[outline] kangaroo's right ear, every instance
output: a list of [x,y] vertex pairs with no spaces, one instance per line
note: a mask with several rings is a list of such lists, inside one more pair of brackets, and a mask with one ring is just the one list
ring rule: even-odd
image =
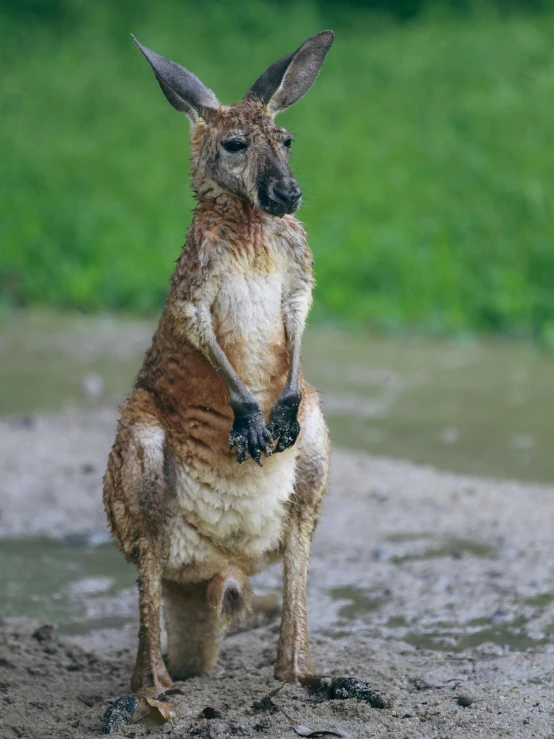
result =
[[315,81],[326,55],[334,40],[334,35],[332,31],[323,31],[309,38],[293,53],[279,60],[269,67],[256,81],[248,91],[247,97],[255,97],[267,107],[272,116],[297,102],[310,88]]
[[136,38],[131,34],[134,41],[152,67],[155,76],[165,96],[174,108],[187,115],[192,122],[196,123],[199,118],[209,119],[215,110],[219,107],[219,103],[214,93],[208,88],[193,74],[185,68],[174,62],[159,55],[140,44]]

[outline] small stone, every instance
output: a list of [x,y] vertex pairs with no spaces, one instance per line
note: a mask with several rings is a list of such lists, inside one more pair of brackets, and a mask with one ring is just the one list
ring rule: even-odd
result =
[[102,730],[102,734],[113,734],[118,733],[119,729],[129,723],[132,719],[138,705],[138,701],[136,697],[132,696],[126,696],[116,700],[105,712],[103,721]]
[[455,699],[457,704],[462,707],[466,708],[471,706],[475,702],[475,698],[465,694],[459,694]]
[[55,629],[54,625],[46,624],[37,629],[31,636],[40,643],[47,642],[51,640]]
[[207,705],[201,712],[201,716],[205,718],[210,720],[217,719],[221,718],[221,713],[212,707]]

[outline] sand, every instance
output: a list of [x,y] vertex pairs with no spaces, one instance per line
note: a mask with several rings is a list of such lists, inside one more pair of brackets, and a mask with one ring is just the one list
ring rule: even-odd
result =
[[[123,736],[206,737],[292,737],[322,730],[354,738],[377,737],[554,737],[552,681],[554,674],[554,488],[445,474],[429,468],[336,449],[329,495],[314,544],[309,586],[309,609],[313,655],[318,671],[332,676],[348,675],[366,680],[373,692],[371,701],[327,699],[298,686],[286,686],[270,701],[262,699],[280,685],[272,677],[279,621],[278,615],[258,620],[253,628],[238,631],[225,639],[219,674],[175,684],[175,692],[165,699],[173,705],[176,719],[157,727],[144,720],[124,728]],[[62,635],[41,623],[12,618],[0,623],[0,738],[77,739],[99,735],[104,712],[116,696],[126,695],[134,657],[136,624],[79,636]],[[88,413],[76,412],[0,422],[0,535],[4,537],[106,532],[101,502],[101,478],[115,423],[115,411],[107,409]],[[279,591],[280,571],[277,566],[255,579],[259,592]],[[113,597],[133,609],[132,592]]]

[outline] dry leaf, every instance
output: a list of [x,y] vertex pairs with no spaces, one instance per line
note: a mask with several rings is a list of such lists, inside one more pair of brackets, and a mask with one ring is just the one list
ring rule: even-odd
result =
[[158,723],[165,723],[172,720],[176,717],[176,713],[174,707],[170,704],[159,701],[152,698],[146,697],[145,699],[146,703],[150,706],[149,717]]

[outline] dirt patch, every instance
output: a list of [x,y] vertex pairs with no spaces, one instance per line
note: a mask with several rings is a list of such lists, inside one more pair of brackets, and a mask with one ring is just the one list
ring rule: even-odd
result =
[[[461,477],[403,463],[335,450],[330,491],[314,545],[309,587],[309,607],[314,660],[320,673],[367,680],[371,700],[348,698],[285,685],[269,702],[265,700],[277,686],[272,676],[278,632],[278,617],[266,618],[253,629],[235,633],[225,640],[219,675],[178,683],[167,700],[175,706],[176,720],[157,728],[138,723],[123,730],[126,736],[209,737],[294,737],[310,730],[354,737],[552,737],[554,635],[554,488]],[[0,737],[34,739],[93,737],[99,733],[103,714],[111,700],[126,693],[134,656],[136,625],[71,637],[18,618],[0,623]],[[0,524],[3,535],[64,535],[87,531],[105,531],[100,495],[100,482],[115,423],[113,411],[35,418],[31,424],[0,422]],[[85,596],[104,613],[119,602],[134,603],[131,594],[89,592]],[[254,579],[258,592],[279,589],[280,567],[274,567]]]

